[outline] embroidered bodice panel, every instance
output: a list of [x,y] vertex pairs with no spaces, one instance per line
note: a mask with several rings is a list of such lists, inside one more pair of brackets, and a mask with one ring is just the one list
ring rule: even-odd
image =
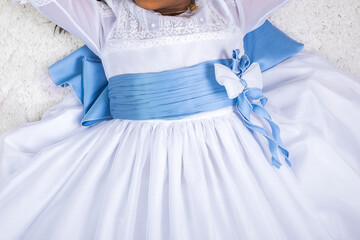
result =
[[[142,72],[154,72],[189,66],[205,61],[222,58],[231,58],[233,48],[242,48],[242,40],[243,34],[238,24],[236,3],[232,0],[197,0],[198,9],[194,11],[189,11],[177,16],[164,16],[156,12],[144,9],[135,4],[132,0],[123,0],[119,1],[107,0],[107,3],[100,3],[100,8],[101,14],[105,22],[113,21],[111,28],[105,29],[107,30],[101,52],[101,57],[106,66],[104,66],[108,77],[120,74]],[[116,65],[119,63],[128,63],[122,66]]]
[[234,17],[236,10],[234,0],[225,0],[228,4],[227,9],[224,9],[224,4],[219,4],[217,0],[198,0],[199,9],[191,13],[187,12],[179,16],[163,16],[158,13],[144,9],[138,6],[131,0],[123,0],[118,2],[116,6],[113,5],[112,0],[110,0],[107,9],[103,4],[102,15],[108,17],[112,15],[116,18],[113,28],[108,34],[107,43],[104,47],[104,53],[126,50],[146,48],[156,45],[168,45],[187,42],[208,40],[209,39],[224,39],[232,35],[241,33],[239,28],[235,25]]

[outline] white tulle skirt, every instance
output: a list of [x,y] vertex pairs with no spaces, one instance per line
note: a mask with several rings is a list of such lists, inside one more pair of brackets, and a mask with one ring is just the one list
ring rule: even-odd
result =
[[244,126],[234,106],[195,115],[183,119],[135,121],[116,119],[102,122],[91,127],[81,127],[82,107],[72,92],[62,102],[46,112],[41,121],[26,124],[3,135],[2,150],[0,200],[0,239],[63,240],[116,240],[243,240],[286,239],[293,240],[324,239],[359,240],[360,232],[360,80],[338,70],[316,55],[301,53],[264,73],[264,95],[270,99],[266,107],[280,128],[283,141],[290,154],[291,168],[284,164],[278,169],[271,165],[267,146],[261,136],[254,135]]

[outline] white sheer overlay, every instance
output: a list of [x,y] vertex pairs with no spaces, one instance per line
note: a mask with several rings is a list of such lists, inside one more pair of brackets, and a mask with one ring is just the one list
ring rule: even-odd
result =
[[[149,120],[139,121],[113,119],[88,127],[80,126],[83,110],[73,91],[60,103],[47,111],[40,121],[26,124],[3,135],[1,140],[0,191],[0,239],[9,240],[59,239],[134,240],[208,240],[319,239],[323,240],[334,239],[356,240],[360,235],[360,148],[360,128],[358,122],[360,118],[360,80],[338,70],[316,55],[300,53],[264,73],[264,95],[269,98],[266,108],[280,128],[284,144],[289,151],[292,168],[285,165],[278,169],[269,164],[268,147],[261,137],[250,133],[243,123],[234,106],[194,115],[178,120]],[[128,0],[97,2],[86,0],[55,0],[37,7],[48,18],[81,38],[103,61],[107,76],[133,72],[160,71],[188,66],[207,60],[231,56],[232,48],[242,48],[242,38],[245,33],[259,25],[269,13],[282,5],[285,1],[265,0],[198,0],[199,10],[174,17],[166,17],[140,8]],[[209,27],[202,30],[201,24]]]

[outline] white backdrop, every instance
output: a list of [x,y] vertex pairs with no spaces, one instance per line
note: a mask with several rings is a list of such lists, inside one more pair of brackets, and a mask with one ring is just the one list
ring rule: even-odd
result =
[[[69,90],[55,86],[49,76],[47,68],[54,63],[83,45],[79,39],[69,34],[53,34],[54,24],[43,17],[29,4],[24,6],[12,4],[10,0],[1,0],[0,5],[0,51],[1,55],[0,62],[0,134],[7,130],[14,128],[26,122],[39,120],[44,112],[49,108],[62,100]],[[360,0],[293,0],[290,4],[273,14],[270,19],[276,26],[295,39],[305,44],[306,51],[317,52],[333,63],[335,67],[360,75]]]

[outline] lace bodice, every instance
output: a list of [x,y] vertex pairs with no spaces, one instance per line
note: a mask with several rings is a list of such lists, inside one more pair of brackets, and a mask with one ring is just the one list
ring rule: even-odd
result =
[[13,0],[19,3],[24,3],[28,1],[47,17],[65,29],[81,38],[89,48],[93,51],[102,59],[107,77],[111,77],[120,74],[142,72],[154,72],[189,66],[205,61],[217,59],[230,58],[234,48],[243,49],[242,39],[245,34],[261,20],[261,16],[265,16],[264,12],[250,23],[250,17],[244,12],[246,6],[252,6],[256,4],[262,4],[261,8],[263,12],[268,8],[272,9],[286,0],[195,0],[198,7],[194,12],[190,10],[180,15],[174,16],[164,16],[156,12],[144,9],[135,4],[133,0],[104,0],[100,2],[93,0]]
[[[113,13],[117,18],[113,28],[109,34],[107,39],[108,43],[105,47],[107,51],[119,51],[133,49],[147,48],[162,45],[169,45],[173,44],[214,39],[224,39],[234,34],[240,34],[242,30],[235,24],[236,20],[233,18],[236,8],[230,8],[226,6],[222,6],[214,1],[210,0],[196,0],[199,9],[193,12],[189,11],[179,16],[163,16],[153,11],[146,10],[138,6],[131,0],[125,0],[119,2]],[[110,11],[105,11],[102,13],[108,16]]]

